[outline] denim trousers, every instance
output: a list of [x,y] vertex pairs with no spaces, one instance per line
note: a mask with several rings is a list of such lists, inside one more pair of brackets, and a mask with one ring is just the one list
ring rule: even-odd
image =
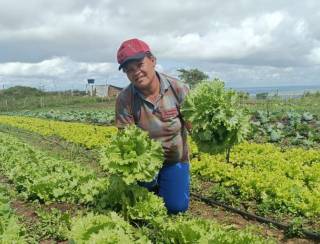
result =
[[176,214],[180,212],[184,212],[188,209],[189,205],[190,187],[190,182],[189,163],[181,162],[166,164],[163,166],[154,180],[150,182],[138,182],[139,185],[146,188],[151,191],[153,191],[163,198],[165,205],[167,209],[170,214]]

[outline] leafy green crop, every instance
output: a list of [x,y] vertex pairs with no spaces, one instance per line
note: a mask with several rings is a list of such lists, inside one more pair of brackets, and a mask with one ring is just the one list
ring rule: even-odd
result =
[[103,168],[109,173],[118,175],[128,184],[134,183],[138,181],[146,181],[144,182],[152,181],[161,168],[164,159],[163,156],[163,149],[160,143],[151,139],[146,132],[135,126],[129,126],[124,129],[117,132],[117,135],[113,136],[110,143],[101,149],[101,158],[100,162]]
[[76,123],[56,121],[34,118],[19,116],[8,116],[0,115],[0,124],[3,124],[16,127],[25,130],[31,131],[44,136],[56,136],[65,140],[85,147],[90,149],[94,148],[98,148],[102,145],[109,143],[109,138],[117,132],[117,128],[112,126],[98,126],[90,125],[82,123]]
[[135,184],[128,185],[118,176],[114,175],[109,178],[110,184],[106,192],[97,204],[98,209],[102,210],[107,209],[111,209],[122,214],[126,220],[142,223],[153,221],[155,219],[159,218],[161,219],[167,215],[167,211],[164,205],[163,199],[157,196],[150,192],[146,189]]
[[205,154],[201,154],[199,158],[192,160],[193,167],[192,168],[194,174],[200,175],[207,180],[214,182],[215,186],[212,190],[212,195],[216,199],[235,204],[243,203],[249,201],[254,203],[260,214],[271,213],[283,213],[290,214],[294,216],[301,216],[319,218],[320,214],[320,154],[318,150],[307,150],[300,148],[293,148],[283,151],[278,147],[271,144],[255,144],[243,143],[234,147],[234,152],[232,156],[232,163],[226,164],[222,154],[213,155]]
[[69,236],[70,236],[71,243],[84,244],[108,244],[121,243],[125,244],[134,243],[139,243],[143,244],[147,243],[151,243],[146,236],[145,236],[137,230],[136,230],[127,222],[122,218],[115,213],[116,212],[112,212],[107,215],[97,215],[90,213],[86,216],[82,217],[80,216],[73,219],[71,229]]
[[83,167],[71,161],[60,160],[48,156],[44,153],[36,150],[13,137],[0,133],[0,168],[7,177],[15,184],[16,188],[22,195],[31,200],[37,199],[43,202],[62,201],[77,203],[92,204],[97,196],[106,189],[108,183],[105,179],[97,177],[93,170],[87,167]]
[[238,97],[235,91],[225,89],[223,81],[217,80],[210,82],[205,82],[200,84],[193,90],[189,94],[182,105],[181,111],[186,121],[190,121],[192,125],[192,130],[191,137],[197,144],[201,151],[210,152],[219,152],[230,149],[233,145],[242,141],[248,130],[249,122],[248,124],[249,117],[239,108]]
[[246,139],[253,140],[260,143],[267,142],[277,143],[283,146],[301,145],[306,148],[314,148],[319,147],[320,139],[320,124],[317,116],[312,114],[308,112],[299,113],[295,111],[285,112],[274,112],[268,113],[264,111],[259,110],[252,114],[250,125],[251,123],[250,132]]
[[138,222],[149,222],[156,218],[161,218],[166,216],[166,210],[162,199],[152,193],[148,192],[148,190],[137,185],[138,180],[146,182],[152,181],[161,168],[163,161],[163,150],[160,143],[151,139],[146,132],[135,126],[129,126],[124,129],[119,131],[111,140],[110,144],[102,147],[100,151],[101,157],[100,163],[107,172],[111,174],[109,178],[109,186],[107,192],[103,197],[98,204],[102,209],[108,208],[116,211],[120,211],[126,220]]
[[21,226],[18,222],[18,218],[14,215],[13,211],[10,206],[9,198],[6,196],[5,191],[1,185],[0,190],[0,243],[15,243],[19,244],[26,243],[25,234],[22,227]]
[[1,114],[13,116],[22,116],[39,118],[70,122],[82,122],[100,124],[105,124],[109,125],[113,124],[114,120],[114,111],[73,111],[75,110],[66,111],[52,110],[44,112],[39,112],[35,111],[25,110],[26,111],[14,112],[2,112]]
[[204,243],[227,244],[232,243],[236,244],[247,243],[274,243],[274,240],[265,240],[261,237],[252,233],[249,229],[241,230],[236,230],[230,226],[222,226],[214,222],[197,218],[193,218],[182,216],[178,216],[174,218],[169,219],[165,222],[160,223],[155,234],[155,243],[171,243],[176,244],[185,243],[183,244],[191,243],[189,244],[197,243],[201,244]]
[[32,236],[36,241],[40,242],[41,240],[54,239],[60,241],[67,240],[67,236],[71,225],[71,215],[68,211],[64,212],[56,208],[54,208],[47,210],[43,208],[40,207],[36,212],[38,221],[28,225],[28,234]]

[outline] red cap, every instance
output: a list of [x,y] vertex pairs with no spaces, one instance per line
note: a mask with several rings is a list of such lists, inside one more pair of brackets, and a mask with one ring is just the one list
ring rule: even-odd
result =
[[138,39],[134,38],[134,39],[127,40],[123,42],[118,50],[117,55],[117,60],[119,64],[120,64],[119,69],[120,70],[126,62],[133,60],[139,60],[145,57],[145,53],[150,52],[150,47],[144,42]]

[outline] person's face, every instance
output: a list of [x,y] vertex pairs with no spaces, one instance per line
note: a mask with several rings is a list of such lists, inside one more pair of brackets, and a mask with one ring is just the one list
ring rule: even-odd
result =
[[142,60],[134,61],[132,61],[127,64],[123,68],[123,70],[126,74],[128,78],[138,89],[142,90],[146,88],[149,88],[156,75],[155,70],[156,61],[154,57],[149,57],[145,56]]

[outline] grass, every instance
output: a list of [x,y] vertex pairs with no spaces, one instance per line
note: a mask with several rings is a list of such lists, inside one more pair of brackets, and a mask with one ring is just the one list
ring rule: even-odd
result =
[[315,94],[313,95],[303,96],[299,98],[293,98],[287,99],[280,97],[272,97],[267,99],[261,100],[254,99],[252,98],[241,102],[242,106],[246,107],[250,112],[254,112],[258,110],[262,110],[268,112],[286,112],[290,111],[303,112],[309,112],[315,115],[320,116],[320,94]]
[[14,87],[0,92],[0,112],[12,112],[25,110],[42,111],[47,111],[51,109],[58,109],[62,111],[73,109],[85,111],[86,110],[101,110],[114,108],[115,99],[104,98],[96,97],[91,97],[86,95],[81,92],[42,92],[34,88],[22,87]]
[[[73,92],[68,91],[62,92],[43,92],[34,88],[24,87],[15,87],[0,91],[0,112],[16,112],[24,110],[41,111],[48,111],[52,109],[63,111],[75,110],[80,111],[97,111],[114,109],[115,105],[115,100],[113,97],[112,99],[87,96],[84,92],[75,91]],[[263,110],[269,112],[285,112],[289,111],[308,112],[320,116],[320,93],[316,93],[312,94],[306,94],[299,98],[289,98],[289,99],[278,96],[261,99],[251,98],[242,100],[241,104],[251,112],[254,112],[258,110]]]

